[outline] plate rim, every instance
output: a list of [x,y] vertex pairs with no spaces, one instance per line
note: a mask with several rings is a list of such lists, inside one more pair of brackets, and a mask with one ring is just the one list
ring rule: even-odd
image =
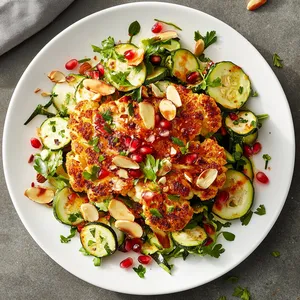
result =
[[36,234],[30,231],[26,219],[18,205],[17,201],[12,196],[13,185],[11,181],[8,177],[6,169],[8,168],[7,152],[6,148],[8,136],[9,122],[13,114],[12,107],[21,85],[21,83],[27,76],[31,68],[35,63],[36,60],[61,36],[74,27],[78,26],[87,19],[103,14],[112,13],[116,10],[120,10],[124,7],[144,6],[153,5],[164,7],[170,6],[184,9],[186,13],[189,11],[203,14],[231,30],[234,30],[240,37],[246,41],[247,47],[251,47],[262,59],[271,72],[274,80],[277,81],[278,86],[281,91],[282,95],[285,99],[285,105],[290,116],[289,121],[292,131],[291,133],[293,138],[292,143],[292,156],[291,161],[293,166],[290,170],[287,183],[284,200],[279,208],[278,212],[274,215],[268,228],[260,239],[259,238],[246,255],[245,255],[228,268],[224,268],[224,270],[211,279],[205,280],[201,283],[186,284],[184,288],[177,288],[173,286],[166,292],[156,292],[134,293],[118,289],[110,290],[112,291],[126,294],[145,295],[158,295],[174,293],[184,291],[201,286],[222,276],[240,264],[253,253],[256,249],[263,241],[270,232],[282,211],[288,196],[291,187],[295,165],[295,151],[296,149],[294,124],[290,106],[287,97],[279,80],[271,67],[259,51],[240,33],[234,28],[223,21],[211,15],[200,10],[183,5],[164,2],[148,1],[146,2],[138,2],[123,4],[111,7],[95,12],[80,19],[70,25],[55,36],[38,52],[26,68],[18,82],[12,94],[6,114],[3,131],[2,151],[3,167],[5,180],[11,201],[12,201],[15,209],[22,223],[32,238],[45,253],[55,262],[68,272],[86,282],[95,286],[108,290],[110,289],[97,285],[83,278],[80,274],[76,274],[67,267],[64,266],[55,259],[44,246]]

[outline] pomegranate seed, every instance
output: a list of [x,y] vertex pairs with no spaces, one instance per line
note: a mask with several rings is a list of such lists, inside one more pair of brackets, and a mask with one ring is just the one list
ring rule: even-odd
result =
[[213,241],[210,237],[208,239],[207,237],[206,243],[205,241],[204,246],[208,246],[213,243]]
[[85,225],[86,224],[82,223],[78,225],[77,226],[77,231],[80,233]]
[[253,145],[252,150],[253,154],[256,154],[260,152],[262,148],[262,145],[258,142],[257,142]]
[[139,238],[133,238],[132,241],[133,247],[135,245],[139,245],[141,247],[143,243],[141,239]]
[[253,151],[251,147],[248,145],[244,145],[244,155],[247,157],[249,157],[253,155]]
[[144,160],[144,156],[142,154],[136,153],[131,154],[131,159],[138,163],[140,163]]
[[129,148],[131,143],[131,138],[129,137],[124,137],[123,140],[124,144],[126,148]]
[[105,72],[103,65],[99,63],[98,65],[97,63],[97,67],[96,65],[98,72],[99,70],[99,77],[103,77]]
[[34,155],[32,154],[31,154],[28,160],[28,163],[32,163],[34,159]]
[[170,133],[170,131],[168,130],[161,130],[159,133],[160,136],[163,137],[169,137]]
[[146,265],[150,263],[151,261],[151,257],[147,255],[141,255],[138,257],[138,261],[142,264]]
[[156,22],[153,26],[151,30],[153,34],[154,33],[160,33],[162,31],[163,27],[163,26],[160,22]]
[[131,251],[133,246],[132,240],[131,239],[127,239],[125,242],[125,246],[124,247],[126,251],[127,252]]
[[124,52],[124,57],[128,60],[132,60],[135,56],[135,52],[132,50],[128,50]]
[[75,193],[71,193],[68,197],[69,202],[70,204],[74,203],[77,197],[77,194]]
[[99,79],[100,77],[99,71],[91,71],[90,74],[91,78],[94,79]]
[[151,63],[155,65],[159,65],[161,62],[161,57],[158,55],[151,55],[150,59]]
[[261,172],[258,172],[256,175],[256,179],[260,182],[264,184],[266,184],[270,181],[269,180],[265,173]]
[[102,168],[99,173],[98,178],[98,179],[102,179],[108,176],[110,173],[107,169],[103,168]]
[[35,185],[33,181],[31,184],[31,187],[34,187]]
[[134,138],[134,140],[133,138],[130,144],[129,151],[130,153],[131,151],[131,153],[135,151],[140,147],[141,143],[142,142],[138,139]]
[[213,235],[215,233],[215,229],[212,225],[208,224],[205,224],[203,225],[205,230],[209,235]]
[[145,200],[152,200],[154,196],[154,193],[151,191],[147,191],[142,193],[142,198]]
[[199,78],[199,73],[197,72],[190,72],[192,73],[188,74],[186,79],[187,81],[187,83],[192,84],[196,83]]
[[221,127],[220,130],[221,135],[223,136],[227,135],[227,132],[225,128],[223,127]]
[[31,138],[30,143],[31,141],[31,145],[33,148],[37,148],[37,149],[41,147],[41,142],[36,138]]
[[92,67],[88,62],[84,62],[84,63],[80,65],[79,70],[79,74],[84,75],[86,74],[84,73],[92,68]]
[[226,191],[221,191],[221,193],[220,191],[215,199],[215,204],[217,209],[220,210],[221,210],[223,205],[226,203],[229,198],[229,193]]
[[156,114],[155,117],[155,126],[158,126],[160,122],[161,119],[159,114]]
[[238,120],[238,115],[234,113],[229,113],[229,116],[232,121],[234,121]]
[[37,182],[42,183],[44,183],[47,179],[42,175],[38,173],[36,176],[36,178]]
[[70,60],[65,64],[65,68],[68,70],[72,70],[77,67],[78,63],[77,59],[72,59]]
[[130,257],[127,258],[120,262],[120,267],[123,268],[128,268],[132,266],[133,264],[133,259]]
[[167,130],[171,129],[172,125],[172,123],[170,121],[166,120],[161,120],[159,124],[160,127],[164,129],[168,129]]
[[143,173],[142,172],[141,170],[128,170],[128,172],[129,176],[134,178],[136,179],[141,177]]
[[137,253],[140,253],[141,249],[141,246],[138,244],[134,244],[132,248],[133,251]]
[[195,162],[197,158],[197,154],[195,153],[190,153],[192,154],[188,154],[184,156],[184,160],[186,164],[191,164],[195,163]]
[[151,154],[153,153],[153,148],[149,146],[144,146],[140,148],[139,151],[140,153],[144,155]]

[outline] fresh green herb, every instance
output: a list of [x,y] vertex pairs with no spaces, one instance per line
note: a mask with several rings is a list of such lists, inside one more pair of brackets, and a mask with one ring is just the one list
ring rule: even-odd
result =
[[152,208],[151,207],[150,212],[151,214],[156,217],[161,218],[163,217],[161,213],[160,213],[158,209]]
[[61,243],[67,243],[71,241],[71,237],[72,239],[75,235],[77,230],[77,228],[72,226],[70,230],[70,235],[66,237],[65,237],[62,235],[60,235],[60,239]]
[[78,60],[78,63],[83,63],[91,60],[91,58],[86,58]]
[[280,255],[281,255],[279,251],[273,251],[272,254],[275,258],[280,257]]
[[100,156],[99,154],[98,160],[100,163],[105,160],[105,157],[101,154]]
[[109,124],[111,125],[113,121],[112,113],[111,110],[107,110],[103,112],[102,111],[101,115],[104,120]]
[[246,213],[248,214],[246,214],[240,218],[240,220],[242,223],[242,225],[247,226],[249,223],[252,217],[253,213],[253,212],[254,211],[250,210]]
[[190,229],[195,228],[201,221],[202,223],[203,217],[203,215],[201,214],[197,214],[193,216],[193,217],[185,227],[184,229]]
[[93,245],[94,243],[95,245],[95,241],[91,240],[90,241],[89,239],[88,244],[89,247]]
[[204,53],[202,54],[197,58],[202,62],[209,62],[212,60],[210,58],[206,57]]
[[256,121],[252,120],[250,124],[251,126],[256,128],[257,126],[257,125]]
[[283,60],[279,57],[279,55],[275,53],[273,55],[273,64],[275,67],[282,68],[283,66],[283,62],[282,64]]
[[113,144],[117,144],[119,142],[119,138],[118,137],[114,137],[113,142],[112,140]]
[[111,200],[112,199],[108,198],[101,202],[95,202],[95,206],[101,211],[107,212],[108,211],[108,207]]
[[258,92],[256,91],[252,91],[252,95],[250,96],[255,97],[259,96],[258,95]]
[[232,283],[233,283],[233,284],[238,282],[239,280],[239,278],[235,276],[230,276],[232,277],[229,277],[225,280]]
[[220,221],[214,220],[214,222],[217,226],[217,227],[216,231],[220,231],[222,227],[230,227],[231,225],[231,223],[230,222],[222,223]]
[[223,231],[225,232],[221,232],[226,240],[229,241],[234,241],[235,237],[236,236],[232,233],[228,232]]
[[226,296],[221,296],[217,299],[220,300],[226,300],[227,299]]
[[79,253],[80,251],[83,255],[87,256],[91,256],[90,255],[82,246],[79,250]]
[[98,146],[99,141],[99,137],[93,137],[88,143],[88,144],[93,146],[94,151],[98,153],[100,152],[100,150]]
[[[96,230],[97,229],[93,228],[89,230],[93,237],[95,238],[95,234]],[[93,243],[94,243],[94,242],[93,241]]]
[[128,76],[130,72],[129,71],[123,72],[114,72],[114,71],[110,73],[111,80],[119,84],[119,85],[126,86],[131,86],[130,82],[127,80],[127,76]]
[[173,142],[174,143],[179,146],[184,147],[185,146],[184,142],[179,139],[180,138],[175,137],[171,137],[171,138]]
[[259,122],[260,121],[264,120],[270,117],[269,116],[268,114],[267,114],[263,114],[259,115],[256,115],[256,116]]
[[103,127],[103,128],[107,133],[111,134],[113,132],[110,126],[106,123],[105,123]]
[[167,213],[172,213],[175,209],[176,208],[172,205],[166,205],[167,207]]
[[101,258],[99,257],[94,257],[93,262],[95,267],[96,266],[100,266],[101,264]]
[[244,90],[243,86],[240,86],[238,90],[239,94],[242,94],[243,92],[243,88]]
[[142,170],[145,176],[145,180],[149,180],[156,181],[157,177],[156,174],[159,168],[160,160],[155,160],[155,159],[152,155],[148,154],[146,157],[146,159],[145,163],[141,163]]
[[267,154],[263,154],[263,156],[262,156],[265,161],[265,169],[267,169],[269,161],[271,160],[271,156]]
[[68,220],[72,223],[76,222],[78,218],[79,219],[82,219],[82,217],[81,213],[76,213],[74,214],[70,214],[68,218]]
[[51,121],[50,120],[49,125],[56,125],[56,121]]
[[107,242],[104,246],[104,248],[106,251],[108,255],[112,254],[112,252],[110,248],[109,247],[108,243]]
[[261,216],[261,215],[265,215],[266,214],[266,210],[264,205],[260,205],[256,210],[254,213]]
[[238,297],[243,300],[250,300],[251,298],[250,292],[249,292],[247,288],[236,287],[234,290],[233,296]]
[[195,31],[194,38],[195,41],[199,41],[197,40],[201,39],[203,40],[205,45],[205,49],[209,47],[211,45],[217,41],[216,31],[207,32],[205,37],[201,35],[199,31]]
[[133,267],[133,270],[137,273],[140,278],[144,278],[145,277],[146,269],[144,266],[140,265],[136,268],[137,267]]
[[119,152],[119,155],[126,156],[129,154],[125,151],[123,150]]
[[141,28],[139,22],[137,21],[135,21],[131,23],[128,30],[129,37],[130,35],[129,43],[131,43],[133,36],[137,35],[140,31]]
[[135,89],[129,94],[127,95],[130,95],[132,99],[138,102],[138,103],[142,101],[143,101],[142,96],[142,87]]
[[100,168],[99,166],[94,165],[91,170],[91,173],[90,173],[86,171],[83,172],[83,175],[84,179],[88,180],[92,180],[92,181],[97,179]]
[[222,85],[221,80],[221,79],[222,78],[218,77],[211,82],[206,82],[206,85],[210,87],[217,87]]
[[213,243],[211,247],[211,245],[206,247],[203,247],[203,254],[205,255],[209,255],[216,258],[219,258],[221,254],[225,252],[225,249],[221,247],[223,246],[220,244],[218,244],[213,246]]
[[128,112],[130,116],[134,116],[134,109],[133,104],[134,103],[130,102],[128,104]]
[[176,195],[169,195],[167,196],[169,200],[176,201],[178,201],[180,198],[180,196]]
[[166,24],[167,25],[172,26],[178,30],[182,31],[182,29],[173,23],[164,21],[158,19],[154,19],[155,21]]
[[48,176],[48,182],[54,187],[59,190],[65,187],[69,187],[69,180],[66,178],[60,175],[58,176]]

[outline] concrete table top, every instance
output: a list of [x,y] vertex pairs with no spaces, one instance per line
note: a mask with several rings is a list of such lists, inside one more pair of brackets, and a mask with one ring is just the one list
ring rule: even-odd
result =
[[[232,294],[235,286],[248,287],[253,299],[264,300],[300,300],[300,190],[299,155],[297,155],[294,178],[286,204],[278,220],[268,236],[249,258],[225,276],[203,286],[184,292],[171,295],[145,297],[120,294],[104,290],[91,285],[68,273],[43,252],[25,229],[14,208],[6,187],[2,167],[0,174],[1,199],[0,204],[0,299],[71,299],[125,299],[191,299],[216,300],[221,296],[225,296],[229,299],[236,299]],[[183,4],[210,14],[230,25],[244,36],[257,48],[274,70],[283,87],[292,110],[296,133],[296,140],[298,139],[300,123],[300,18],[300,0],[287,0],[283,1],[269,0],[268,4],[255,12],[247,12],[246,7],[246,0],[194,0],[180,1],[174,0],[169,2]],[[45,44],[60,32],[74,22],[94,12],[113,6],[134,1],[108,0],[77,0],[46,28],[0,57],[0,111],[1,141],[5,116],[13,90],[26,67]],[[284,69],[277,69],[272,66],[272,55],[276,51],[284,61]],[[225,280],[230,274],[240,278],[238,284],[231,284]],[[271,254],[275,249],[281,253],[280,258],[274,258]]]

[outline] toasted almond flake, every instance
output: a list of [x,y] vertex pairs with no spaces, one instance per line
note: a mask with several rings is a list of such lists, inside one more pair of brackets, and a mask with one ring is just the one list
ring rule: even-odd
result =
[[51,94],[52,93],[46,92],[42,92],[41,95],[43,97],[49,97]]
[[176,107],[180,107],[182,106],[182,102],[179,94],[175,87],[173,85],[169,85],[166,90],[166,98],[172,102],[173,102]]
[[139,167],[138,163],[127,157],[120,155],[116,155],[112,160],[113,164],[114,164],[119,167],[127,169],[139,169]]
[[146,87],[144,86],[140,87],[142,88],[141,92],[142,96],[142,98],[149,98],[148,91]]
[[48,75],[48,77],[52,82],[57,83],[62,83],[66,81],[66,77],[65,76],[62,72],[58,71],[55,70],[55,71],[50,72]]
[[41,91],[41,89],[40,88],[36,88],[34,91],[34,93],[37,93]]
[[112,163],[109,167],[110,170],[114,170],[117,169],[117,166],[113,164]]
[[117,174],[120,178],[128,179],[129,177],[128,176],[128,172],[127,171],[123,169],[120,169],[116,172]]
[[50,203],[53,199],[54,195],[54,191],[51,189],[43,187],[31,187],[26,190],[24,194],[27,197],[31,200],[38,203],[43,204],[45,204]]
[[90,203],[85,203],[80,206],[80,211],[84,219],[85,220],[91,222],[97,221],[99,217],[99,215],[98,211],[94,205]]
[[191,183],[193,182],[193,180],[192,175],[188,172],[184,172],[184,175],[185,179]]
[[151,89],[154,96],[158,98],[161,98],[165,97],[165,93],[164,93],[154,84],[152,83],[149,85]]
[[261,6],[267,2],[267,0],[250,0],[248,3],[247,8],[250,12],[251,11],[258,9]]
[[91,99],[92,100],[94,101],[101,100],[101,94],[97,93],[93,95]]
[[159,109],[164,118],[168,120],[169,121],[173,120],[176,116],[176,106],[169,100],[161,100],[159,104]]
[[200,38],[197,42],[196,40],[194,52],[195,56],[199,56],[203,53],[205,46],[204,41],[201,39]]
[[97,61],[98,60],[97,56],[94,56],[93,59]]
[[154,139],[156,139],[154,134],[151,135],[147,138],[146,139],[147,142],[152,143],[156,140]]
[[131,237],[134,238],[138,238],[142,237],[143,233],[143,229],[142,228],[138,223],[126,220],[117,220],[115,223],[115,227],[120,230],[126,233]]
[[142,102],[138,104],[139,108],[140,115],[146,128],[149,129],[153,129],[155,125],[155,110],[152,104],[147,102]]
[[158,180],[159,185],[160,184],[165,184],[166,182],[166,177],[164,176],[162,177]]
[[119,178],[113,178],[112,181],[113,184],[112,189],[114,191],[120,191],[126,186],[126,182]]
[[167,174],[167,173],[171,171],[172,167],[172,163],[169,161],[171,160],[169,160],[165,158],[166,159],[162,159],[161,163],[161,167],[158,172],[157,175],[159,176],[163,176]]
[[123,220],[134,221],[135,218],[133,214],[132,214],[124,203],[118,200],[112,199],[109,204],[108,209],[109,212],[111,216],[117,220]]
[[178,35],[176,31],[167,31],[160,33],[155,36],[158,37],[161,41],[162,39],[162,41],[171,39],[178,38]]
[[176,149],[173,147],[171,147],[170,151],[170,155],[173,156],[175,156],[177,153]]
[[218,170],[216,169],[208,169],[204,171],[199,175],[199,176],[196,181],[197,188],[198,187],[202,189],[206,189],[211,186],[211,185],[215,180],[216,179],[218,174]]
[[169,187],[168,186],[164,186],[166,187],[163,187],[162,191],[166,193],[167,192],[169,191]]
[[144,49],[140,48],[135,51],[135,55],[133,59],[132,60],[128,60],[127,64],[131,66],[137,66],[143,61],[144,57]]
[[97,94],[104,95],[102,96],[110,95],[114,93],[115,93],[115,88],[112,86],[101,80],[93,79],[86,79],[83,81],[83,85],[86,89],[91,91]]

